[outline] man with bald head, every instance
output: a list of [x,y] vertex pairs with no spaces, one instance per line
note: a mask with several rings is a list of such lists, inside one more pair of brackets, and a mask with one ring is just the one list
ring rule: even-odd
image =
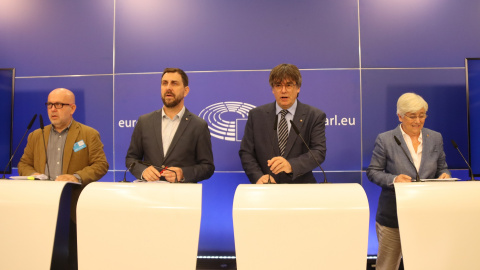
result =
[[76,228],[75,224],[76,218],[76,204],[81,191],[86,185],[101,178],[107,173],[109,166],[103,148],[99,133],[95,129],[77,122],[73,118],[76,107],[74,94],[70,90],[63,88],[58,88],[50,92],[46,106],[51,125],[45,126],[44,135],[48,158],[48,168],[46,162],[45,148],[41,129],[37,129],[29,134],[26,147],[18,165],[18,173],[22,176],[45,174],[49,176],[51,180],[80,183],[79,187],[75,186],[72,192],[71,210],[71,220],[69,230],[69,269],[77,269]]
[[84,186],[93,181],[97,181],[106,174],[109,166],[105,155],[99,133],[95,129],[79,123],[73,119],[73,115],[76,109],[75,98],[74,94],[70,90],[63,88],[58,88],[50,92],[46,105],[48,114],[51,124],[45,127],[45,141],[47,145],[48,163],[48,168],[47,170],[45,151],[42,137],[42,131],[38,129],[30,133],[24,153],[18,165],[18,171],[20,175],[28,176],[32,175],[45,174],[49,176],[51,180],[75,182],[80,183]]

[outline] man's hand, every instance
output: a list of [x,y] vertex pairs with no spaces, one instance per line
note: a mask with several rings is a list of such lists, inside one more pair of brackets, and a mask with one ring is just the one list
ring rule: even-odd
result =
[[257,180],[256,184],[267,184],[269,179],[270,179],[270,183],[275,184],[276,184],[276,183],[273,177],[272,178],[269,174],[265,174],[267,175],[264,175]]
[[442,179],[451,178],[451,176],[446,173],[442,173],[438,178],[438,179]]
[[399,175],[395,178],[394,183],[409,182],[411,182],[412,178],[409,176],[402,174]]
[[79,181],[74,175],[66,174],[62,174],[64,175],[60,175],[54,180],[57,181],[65,181],[70,182],[79,183]]
[[[168,167],[167,169],[163,170],[163,171],[161,175],[162,176],[169,182],[174,183],[176,178],[177,176],[177,178],[179,182],[184,178],[183,171],[181,168],[177,167]],[[173,171],[177,172],[176,173],[176,175],[175,174]],[[170,170],[172,171],[169,171]]]
[[142,178],[145,180],[150,181],[158,181],[160,178],[160,172],[152,166],[150,166],[146,168],[142,174]]
[[271,171],[275,174],[277,174],[281,172],[290,173],[292,172],[292,169],[290,163],[284,158],[280,156],[277,156],[267,161],[267,165],[269,166]]

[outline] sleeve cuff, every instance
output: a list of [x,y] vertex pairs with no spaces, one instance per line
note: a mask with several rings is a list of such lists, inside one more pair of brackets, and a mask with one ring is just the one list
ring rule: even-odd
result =
[[72,175],[75,176],[79,182],[79,183],[83,183],[82,178],[80,177],[81,176],[75,173]]

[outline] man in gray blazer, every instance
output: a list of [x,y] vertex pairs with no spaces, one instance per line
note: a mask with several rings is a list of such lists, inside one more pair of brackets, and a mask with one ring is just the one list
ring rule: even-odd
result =
[[171,182],[196,182],[210,178],[213,174],[215,169],[213,161],[213,156],[210,133],[206,122],[186,109],[184,105],[184,97],[189,94],[188,78],[183,70],[176,68],[166,68],[162,74],[161,89],[161,96],[164,105],[162,109],[140,116],[132,135],[131,142],[126,157],[126,165],[128,169],[134,162],[135,164],[131,171],[136,178],[150,181],[165,180]]
[[[447,168],[446,159],[443,147],[443,140],[441,134],[432,130],[423,127],[427,116],[428,105],[422,97],[413,93],[406,93],[399,98],[397,104],[397,114],[401,124],[394,129],[378,135],[370,164],[367,170],[368,179],[382,188],[379,199],[376,217],[376,226],[379,243],[377,258],[377,269],[381,270],[388,269],[398,269],[402,255],[398,224],[395,192],[393,182],[411,182],[416,176],[417,170],[420,179],[449,178],[450,174]],[[400,141],[401,146],[395,141],[395,137]],[[407,157],[403,151],[407,152]]]
[[302,79],[299,69],[295,66],[290,64],[280,64],[271,70],[269,82],[276,100],[275,102],[258,107],[250,111],[243,136],[239,153],[243,167],[251,183],[261,184],[268,183],[316,183],[312,170],[319,165],[310,155],[307,148],[291,126],[290,120],[292,120],[311,150],[314,157],[321,164],[325,159],[326,151],[325,122],[326,116],[324,112],[316,108],[302,103],[298,100]]

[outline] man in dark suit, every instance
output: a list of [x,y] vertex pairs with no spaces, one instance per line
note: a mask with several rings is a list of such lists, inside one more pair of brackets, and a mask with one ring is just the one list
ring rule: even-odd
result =
[[250,110],[239,153],[243,167],[251,183],[261,184],[268,183],[316,183],[312,170],[318,165],[308,152],[307,148],[291,127],[290,119],[294,122],[317,160],[321,164],[325,159],[326,151],[325,122],[326,116],[324,112],[316,108],[302,103],[298,100],[302,79],[299,69],[293,64],[281,64],[272,69],[269,79],[270,85],[276,101]]
[[[377,269],[383,270],[398,269],[402,255],[395,196],[394,183],[409,182],[416,178],[417,169],[420,179],[449,178],[451,174],[447,168],[446,158],[443,148],[443,140],[441,134],[432,130],[423,127],[427,116],[428,105],[422,97],[413,93],[406,93],[399,98],[397,104],[397,115],[401,124],[394,129],[378,135],[370,164],[366,172],[368,179],[382,188],[379,199],[376,217],[376,228],[379,245],[377,257]],[[400,141],[401,145],[396,144],[395,137]]]
[[[184,105],[184,97],[189,94],[188,78],[183,70],[176,68],[166,68],[162,74],[161,89],[161,97],[164,105],[162,109],[140,116],[132,135],[131,142],[126,157],[126,166],[128,167],[136,161],[136,164],[131,171],[136,178],[150,181],[165,180],[171,182],[196,182],[210,178],[215,171],[211,142],[211,138],[207,123],[202,119],[187,110]],[[150,166],[137,162],[142,160]],[[162,166],[166,166],[167,170],[162,170]]]

